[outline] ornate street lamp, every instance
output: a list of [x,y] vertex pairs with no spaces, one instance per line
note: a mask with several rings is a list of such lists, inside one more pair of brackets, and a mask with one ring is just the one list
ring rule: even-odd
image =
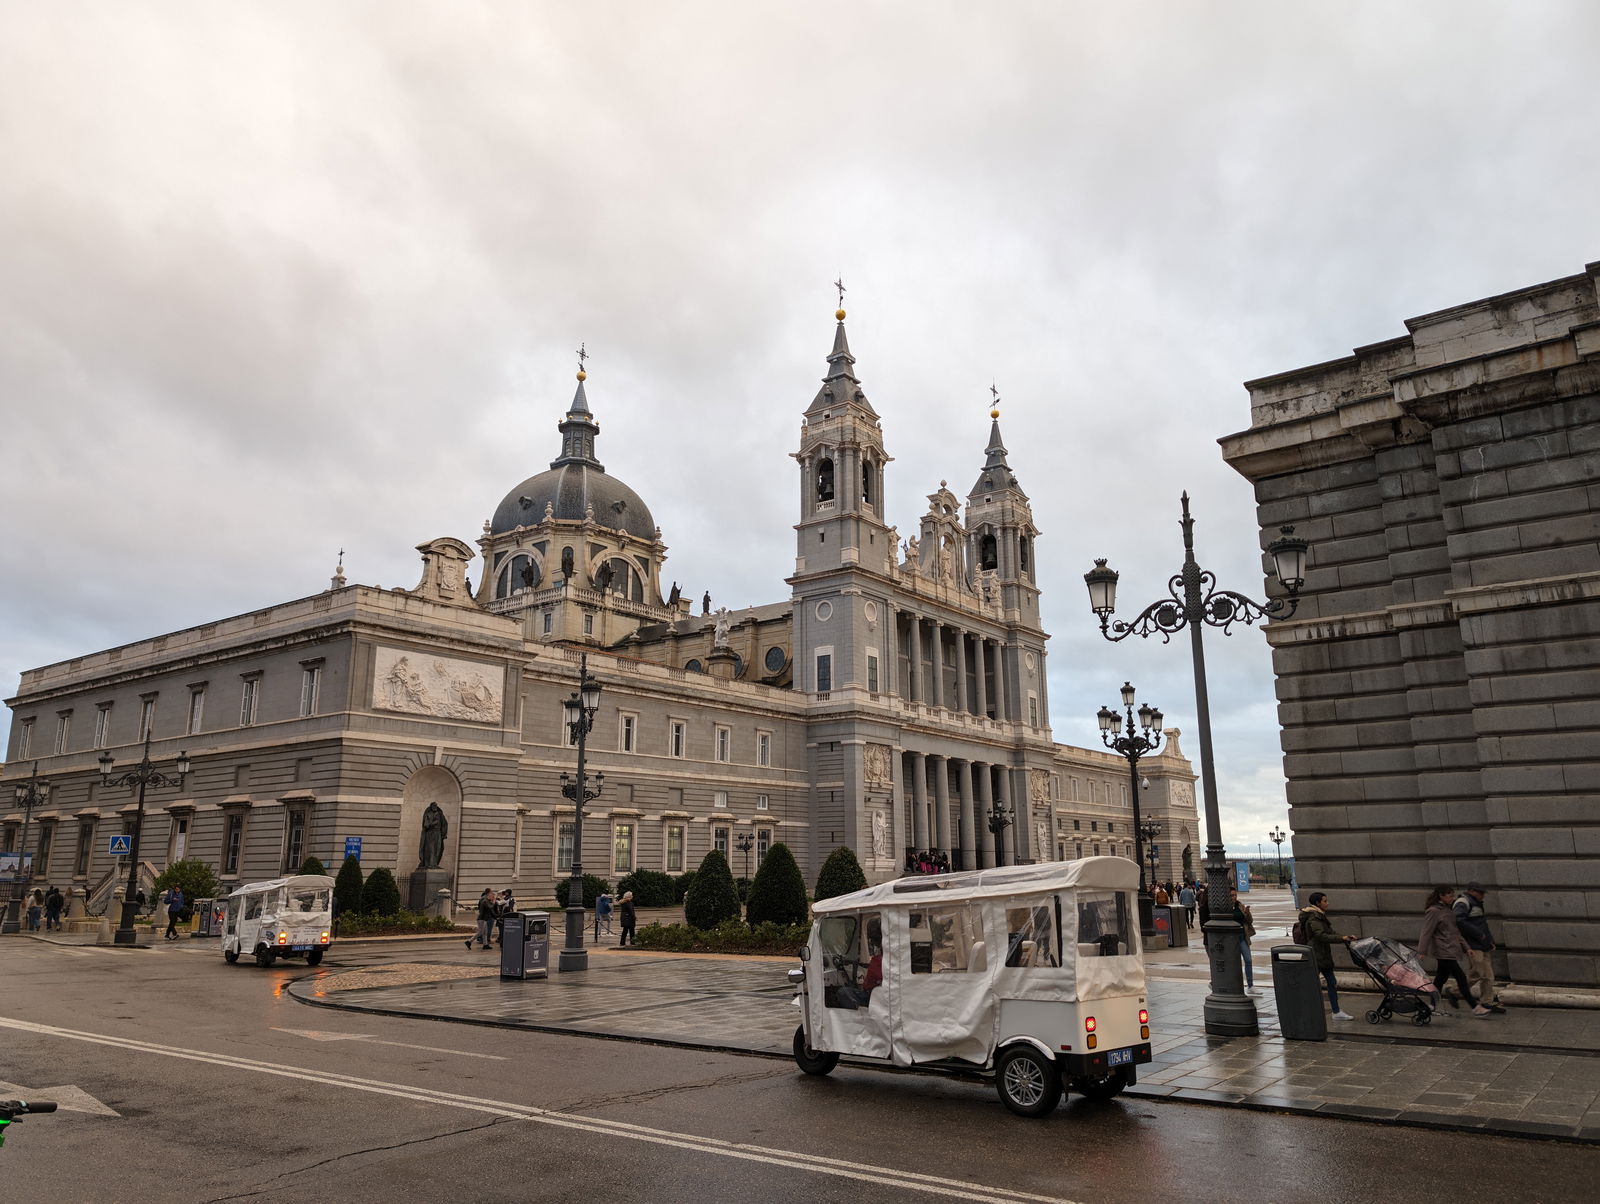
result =
[[747,883],[750,878],[750,854],[754,846],[755,840],[753,833],[741,833],[734,838],[734,844],[744,855],[745,879]]
[[573,802],[575,810],[573,851],[568,896],[564,946],[559,955],[558,966],[559,971],[582,971],[588,968],[587,952],[583,943],[585,909],[582,862],[583,816],[585,804],[599,797],[603,789],[604,773],[597,774],[592,789],[588,784],[586,769],[586,740],[599,707],[601,684],[587,672],[587,658],[585,653],[580,659],[579,689],[562,702],[564,720],[577,750],[576,780],[562,773],[562,795]]
[[1293,527],[1281,527],[1281,537],[1267,546],[1277,578],[1288,595],[1261,604],[1233,591],[1218,589],[1213,574],[1200,568],[1194,557],[1192,520],[1187,492],[1182,495],[1182,518],[1185,558],[1181,572],[1168,581],[1169,596],[1151,604],[1130,622],[1112,621],[1118,576],[1101,558],[1084,578],[1103,636],[1114,643],[1135,634],[1145,638],[1158,633],[1166,643],[1187,625],[1190,631],[1207,835],[1206,864],[1210,919],[1204,927],[1211,970],[1210,993],[1203,1006],[1207,1033],[1220,1036],[1255,1035],[1259,1030],[1255,1003],[1244,992],[1239,943],[1242,931],[1224,905],[1229,897],[1228,869],[1222,842],[1213,757],[1202,633],[1205,625],[1220,627],[1227,635],[1235,621],[1253,625],[1256,619],[1287,618],[1295,612],[1305,571],[1308,542],[1293,535]]
[[1277,847],[1277,871],[1278,882],[1280,886],[1285,883],[1281,847],[1283,842],[1289,837],[1280,827],[1275,826],[1269,833],[1269,838]]
[[20,931],[21,909],[32,880],[32,862],[28,858],[26,849],[32,809],[47,804],[51,794],[52,784],[38,777],[38,764],[35,760],[30,780],[16,784],[14,797],[17,805],[23,808],[24,820],[18,852],[17,872],[13,882],[13,895],[8,903],[4,920],[0,925],[0,932],[11,934]]
[[1144,839],[1139,800],[1140,786],[1137,766],[1141,758],[1156,751],[1161,743],[1163,716],[1161,711],[1146,704],[1139,707],[1136,727],[1134,705],[1136,690],[1126,681],[1121,689],[1122,702],[1126,712],[1126,735],[1123,735],[1124,717],[1113,709],[1102,707],[1097,714],[1104,745],[1128,760],[1136,859],[1140,872],[1139,905],[1141,929],[1146,936],[1153,934],[1153,903],[1146,887],[1143,843]]
[[1156,842],[1161,832],[1161,827],[1158,821],[1149,820],[1140,825],[1140,831],[1147,853],[1153,895],[1157,877],[1157,867],[1159,851]]
[[987,817],[987,825],[994,837],[994,856],[996,867],[1005,866],[1003,833],[1015,821],[1012,811],[998,797],[992,800]]
[[129,876],[119,926],[113,937],[113,944],[130,945],[137,943],[134,923],[139,908],[137,903],[139,858],[147,788],[151,786],[182,788],[190,769],[190,762],[186,752],[180,751],[177,758],[175,775],[155,768],[150,758],[151,733],[147,730],[144,740],[142,759],[137,766],[121,775],[113,775],[114,756],[107,750],[98,759],[103,787],[108,789],[123,786],[137,789],[137,809],[129,856]]

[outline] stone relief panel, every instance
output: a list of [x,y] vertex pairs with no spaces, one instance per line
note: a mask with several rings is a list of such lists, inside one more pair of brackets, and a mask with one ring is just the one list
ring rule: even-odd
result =
[[498,670],[480,663],[389,648],[377,648],[374,660],[373,705],[378,709],[484,722],[498,722],[503,714],[502,681]]
[[865,744],[863,761],[865,782],[867,786],[888,789],[892,787],[892,751],[889,745],[871,743]]
[[1030,791],[1030,799],[1036,803],[1048,803],[1050,795],[1050,775],[1048,770],[1038,769],[1031,769],[1029,773]]
[[1193,807],[1195,801],[1192,783],[1177,781],[1170,785],[1170,797],[1173,805],[1180,807]]

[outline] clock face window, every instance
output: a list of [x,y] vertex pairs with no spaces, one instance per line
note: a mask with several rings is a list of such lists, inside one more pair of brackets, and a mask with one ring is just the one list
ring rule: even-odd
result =
[[782,647],[774,646],[766,651],[764,659],[765,668],[770,673],[777,673],[783,669],[787,661],[786,655]]

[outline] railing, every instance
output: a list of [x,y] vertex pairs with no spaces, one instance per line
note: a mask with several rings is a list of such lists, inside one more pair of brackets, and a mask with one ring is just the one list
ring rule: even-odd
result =
[[[107,914],[115,889],[126,882],[127,872],[125,866],[106,871],[89,890],[85,902],[85,909],[88,914],[98,916]],[[153,912],[156,906],[155,883],[158,873],[152,862],[141,861],[138,874],[138,887],[145,892],[146,902],[141,910],[145,915]]]

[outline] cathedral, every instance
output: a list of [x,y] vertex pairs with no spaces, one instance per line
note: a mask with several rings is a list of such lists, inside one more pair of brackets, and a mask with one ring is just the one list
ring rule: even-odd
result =
[[[917,852],[944,853],[953,869],[1135,852],[1127,762],[1105,751],[1059,745],[1052,740],[1034,516],[993,414],[986,447],[973,438],[972,486],[962,499],[941,480],[907,538],[889,519],[893,495],[884,425],[859,380],[840,309],[821,386],[800,417],[795,564],[782,600],[733,612],[662,587],[668,548],[645,500],[604,468],[584,370],[562,417],[555,460],[504,494],[473,547],[451,536],[421,543],[422,579],[409,591],[348,584],[340,567],[324,592],[25,672],[13,708],[6,786],[36,774],[52,786],[47,801],[25,813],[6,788],[0,851],[32,853],[35,881],[75,887],[99,911],[127,864],[108,847],[140,822],[129,790],[104,786],[96,760],[109,751],[119,771],[138,759],[147,736],[156,762],[187,753],[194,767],[180,788],[149,791],[137,853],[149,878],[175,858],[204,857],[228,884],[278,876],[313,854],[332,867],[356,847],[365,870],[387,865],[419,907],[442,881],[460,901],[509,885],[523,901],[549,900],[572,866],[579,823],[562,787],[576,760],[562,708],[585,665],[602,689],[586,748],[589,772],[605,777],[581,816],[582,868],[611,880],[638,868],[683,874],[715,847],[745,876],[777,841],[792,848],[809,882],[833,848],[851,846],[873,882],[897,876]],[[1192,771],[1174,732],[1140,767],[1141,816],[1158,824],[1157,876],[1189,876],[1199,859]],[[435,819],[424,851],[422,819],[435,806]]]

